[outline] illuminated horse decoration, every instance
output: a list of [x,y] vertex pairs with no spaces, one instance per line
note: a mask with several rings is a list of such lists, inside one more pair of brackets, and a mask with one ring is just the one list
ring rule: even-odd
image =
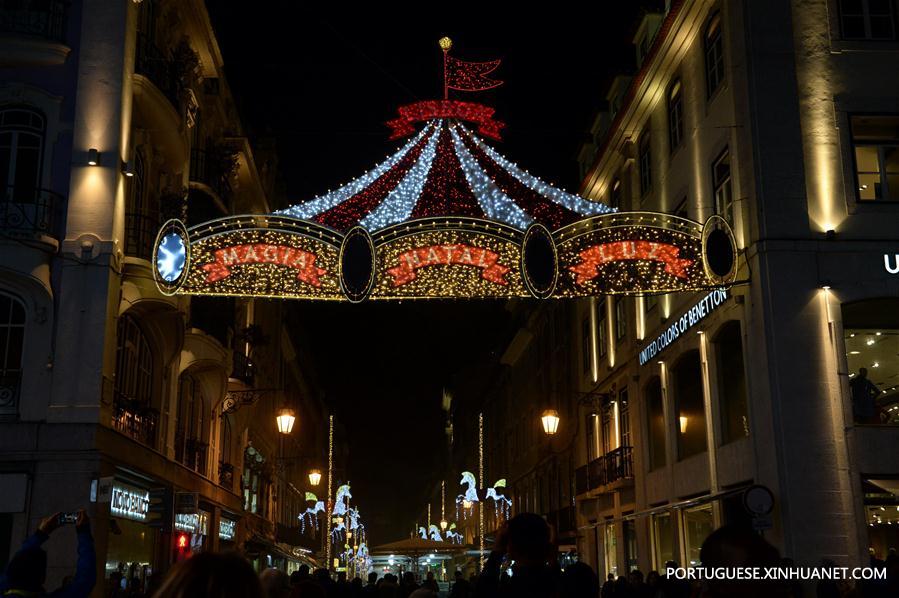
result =
[[341,516],[345,515],[349,507],[349,500],[352,496],[349,484],[345,484],[338,487],[334,502],[334,507],[332,513],[335,516]]
[[431,524],[429,527],[428,532],[431,540],[442,542],[443,538],[441,535],[439,527],[437,525]]
[[461,544],[463,539],[462,534],[455,531],[456,527],[456,523],[451,523],[449,528],[446,532],[446,539],[451,542],[457,544]]
[[346,531],[348,520],[350,525],[349,529],[355,529],[354,526],[358,526],[358,512],[349,507],[349,501],[352,497],[349,483],[338,487],[335,498],[334,506],[332,510],[331,517],[340,517],[341,521],[334,526],[331,531],[332,540],[337,542]]
[[[470,515],[473,504],[480,501],[477,486],[477,481],[473,473],[466,471],[462,473],[462,477],[460,484],[466,487],[465,492],[457,496],[457,508],[466,509],[465,503],[469,503],[467,509]],[[511,500],[504,496],[501,489],[498,493],[497,488],[506,488],[506,481],[504,478],[497,481],[494,486],[486,489],[486,498],[494,500],[497,518],[501,513],[507,520],[511,510]]]
[[323,501],[319,501],[314,493],[306,492],[305,496],[307,503],[312,502],[313,506],[309,507],[302,513],[298,516],[301,526],[301,533],[304,533],[307,519],[309,520],[311,525],[314,525],[315,529],[318,530],[318,525],[319,513],[324,513],[326,509]]

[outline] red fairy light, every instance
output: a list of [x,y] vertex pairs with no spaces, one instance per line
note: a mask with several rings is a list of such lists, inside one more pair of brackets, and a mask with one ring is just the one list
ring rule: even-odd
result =
[[480,104],[454,100],[428,100],[400,107],[398,111],[399,117],[386,123],[393,129],[390,139],[395,139],[407,136],[415,133],[415,124],[436,119],[454,119],[472,123],[478,125],[478,132],[487,137],[497,140],[501,140],[500,129],[504,127],[505,123],[492,119],[496,109]]

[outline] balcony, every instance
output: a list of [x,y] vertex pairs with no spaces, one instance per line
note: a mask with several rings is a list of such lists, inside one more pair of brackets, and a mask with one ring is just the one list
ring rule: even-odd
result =
[[69,3],[59,0],[0,0],[0,66],[44,66],[63,65],[71,49],[65,45],[65,40]]
[[152,260],[153,246],[160,226],[158,214],[153,213],[137,212],[127,212],[126,217],[126,235],[125,252],[127,256],[136,257],[146,260]]
[[149,447],[155,449],[159,417],[159,411],[146,406],[126,399],[122,397],[117,397],[114,406],[111,424],[113,428],[136,441]]
[[235,379],[250,387],[254,387],[255,377],[255,366],[250,358],[240,351],[235,350],[233,353],[233,369],[230,378]]
[[69,3],[61,0],[0,0],[0,34],[11,34],[35,37],[64,44],[66,31],[68,7]]
[[59,215],[63,207],[64,199],[60,194],[44,189],[19,186],[8,186],[4,191],[3,200],[0,204],[0,228],[6,235],[19,238],[28,237],[46,237],[57,238],[58,231]]
[[578,494],[591,490],[599,489],[622,480],[628,480],[633,478],[633,451],[631,446],[623,446],[609,452],[605,455],[593,460],[585,466],[587,471],[586,490],[582,491],[579,484],[576,489]]
[[139,34],[136,48],[135,63],[135,73],[143,76],[153,83],[164,96],[168,99],[172,106],[179,113],[181,84],[173,61],[168,57],[143,34]]

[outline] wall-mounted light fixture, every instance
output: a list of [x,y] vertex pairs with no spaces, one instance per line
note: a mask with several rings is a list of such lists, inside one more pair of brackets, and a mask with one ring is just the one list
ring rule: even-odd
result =
[[826,279],[825,279],[820,282],[820,288],[827,291],[831,289],[831,284],[830,280]]
[[133,161],[130,160],[126,162],[124,160],[122,163],[122,173],[127,177],[134,177],[134,166]]
[[100,161],[100,152],[95,148],[90,148],[88,151],[87,164],[90,166],[97,166]]

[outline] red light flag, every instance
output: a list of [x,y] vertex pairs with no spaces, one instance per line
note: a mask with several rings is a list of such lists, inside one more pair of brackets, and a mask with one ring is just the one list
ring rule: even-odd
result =
[[485,62],[472,62],[459,60],[447,55],[445,67],[446,88],[461,91],[483,91],[500,86],[504,82],[487,77],[500,65],[501,59]]

